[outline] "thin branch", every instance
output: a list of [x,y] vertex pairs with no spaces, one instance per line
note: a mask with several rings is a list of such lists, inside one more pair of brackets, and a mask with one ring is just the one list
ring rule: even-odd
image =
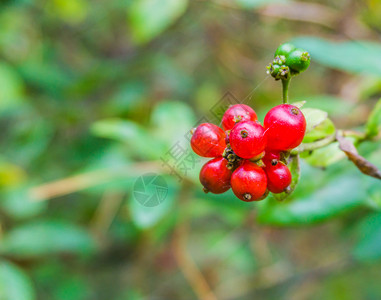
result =
[[373,164],[360,155],[359,154],[354,144],[348,139],[347,139],[339,134],[341,133],[337,133],[336,138],[339,143],[339,148],[345,153],[349,160],[353,162],[358,169],[364,174],[378,179],[381,179],[381,170],[380,170]]
[[177,228],[174,238],[173,242],[173,246],[175,258],[179,266],[185,277],[193,289],[197,296],[201,300],[217,300],[217,298],[201,272],[198,268],[196,264],[188,253],[186,247],[187,226],[184,223]]
[[122,202],[124,198],[125,194],[118,191],[106,190],[97,208],[91,221],[91,226],[96,235],[100,237],[104,237],[104,236],[111,224],[117,213]]
[[148,162],[144,162],[132,164],[120,169],[103,169],[89,172],[69,177],[37,186],[30,189],[29,192],[30,197],[35,201],[42,201],[76,192],[108,182],[116,178],[122,177],[130,177],[137,176],[141,173],[150,172],[163,172],[163,169],[159,162],[155,161],[150,161]]
[[296,155],[303,152],[307,151],[311,151],[327,146],[336,140],[336,136],[334,135],[329,135],[331,136],[327,136],[327,137],[317,141],[309,143],[303,143],[296,148],[291,151],[291,155]]
[[342,130],[341,133],[342,136],[347,137],[354,137],[360,140],[362,140],[367,139],[367,138],[366,134],[361,132],[350,130]]

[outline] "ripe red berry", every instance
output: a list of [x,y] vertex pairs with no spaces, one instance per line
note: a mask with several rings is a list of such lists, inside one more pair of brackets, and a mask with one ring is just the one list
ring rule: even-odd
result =
[[251,107],[244,104],[237,104],[229,107],[224,114],[222,118],[222,126],[225,131],[230,130],[232,129],[237,122],[244,121],[255,121],[257,120],[257,116],[255,112]]
[[292,149],[298,146],[303,140],[306,128],[306,121],[302,112],[295,106],[287,104],[283,104],[273,107],[266,115],[264,121],[264,126],[266,130],[267,140],[267,148],[275,150],[284,151]]
[[226,136],[225,132],[222,129],[215,125],[210,123],[201,123],[195,130],[192,136],[191,141],[191,146],[194,152],[199,155],[203,157],[214,157],[221,156],[226,146],[225,140]]
[[266,144],[266,140],[265,131],[263,127],[259,124],[255,122],[251,121],[243,121],[235,125],[231,131],[229,137],[230,144],[235,154],[242,158],[249,159],[259,155],[264,151]]
[[230,183],[232,172],[233,171],[227,168],[228,161],[221,157],[217,157],[207,162],[202,168],[200,172],[199,178],[201,183],[204,187],[204,191],[207,192],[209,191],[213,193],[218,194],[226,192],[231,187]]
[[268,149],[265,149],[265,154],[262,160],[266,167],[267,166],[271,164],[277,164],[280,159],[280,152]]
[[267,185],[267,178],[265,173],[263,169],[250,161],[246,161],[232,173],[231,182],[232,189],[235,195],[240,199],[247,202],[261,200],[262,196],[266,193]]
[[275,193],[280,193],[284,191],[291,183],[292,177],[291,173],[286,165],[281,162],[279,162],[275,165],[271,164],[266,166],[265,168],[265,172],[267,176],[267,187],[270,192]]

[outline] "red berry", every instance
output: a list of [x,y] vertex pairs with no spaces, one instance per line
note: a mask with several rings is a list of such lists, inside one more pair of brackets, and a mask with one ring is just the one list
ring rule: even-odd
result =
[[192,136],[191,141],[191,146],[194,152],[199,155],[203,157],[214,157],[221,156],[226,146],[225,140],[226,136],[225,132],[222,129],[215,125],[210,123],[202,123],[197,127]]
[[237,104],[229,107],[224,114],[222,118],[222,126],[225,131],[230,130],[232,129],[237,122],[244,121],[255,121],[257,120],[257,116],[255,112],[251,107],[244,104]]
[[231,131],[229,137],[230,144],[235,154],[242,158],[249,159],[259,155],[264,151],[266,144],[266,140],[265,131],[263,127],[259,124],[255,122],[251,121],[244,121],[235,125]]
[[267,178],[264,170],[255,164],[249,161],[246,161],[232,173],[231,182],[232,189],[235,195],[240,199],[247,202],[260,200],[265,193],[267,188]]
[[207,193],[209,191],[213,193],[218,194],[226,192],[231,187],[230,182],[232,171],[227,168],[228,161],[222,157],[218,157],[211,160],[206,163],[202,168],[200,172],[199,178],[201,183],[204,187],[204,189]]
[[277,164],[280,159],[280,152],[272,150],[266,149],[265,150],[265,154],[262,160],[266,167],[267,166],[273,164]]
[[267,147],[274,150],[286,151],[297,147],[303,140],[306,128],[306,121],[303,114],[300,109],[292,105],[287,104],[283,104],[274,107],[266,114],[264,121],[264,126],[266,130],[267,140]]
[[271,164],[266,166],[265,170],[267,177],[267,187],[270,192],[275,193],[280,193],[284,191],[291,183],[292,177],[291,173],[286,165],[281,162],[279,162],[275,165]]

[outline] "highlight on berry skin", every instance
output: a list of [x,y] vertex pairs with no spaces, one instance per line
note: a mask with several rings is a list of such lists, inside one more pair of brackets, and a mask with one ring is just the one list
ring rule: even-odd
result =
[[210,123],[202,123],[195,129],[191,131],[192,135],[191,142],[191,146],[194,152],[200,156],[205,157],[214,157],[221,156],[226,147],[226,143],[225,141],[226,137],[226,133],[222,129],[215,125]]

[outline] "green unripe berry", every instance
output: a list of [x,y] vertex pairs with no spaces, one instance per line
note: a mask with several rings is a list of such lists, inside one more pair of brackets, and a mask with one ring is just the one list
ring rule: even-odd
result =
[[273,64],[275,63],[270,63],[268,67],[267,65],[267,74],[269,74],[277,80],[282,79],[288,79],[290,75],[290,71],[289,67],[283,64],[284,65]]
[[280,70],[280,66],[276,64],[270,64],[269,69],[269,73],[272,77],[277,78],[278,75]]
[[285,64],[286,60],[286,57],[282,55],[280,56],[276,56],[273,61],[273,64],[276,64],[281,65]]
[[275,52],[274,57],[279,56],[283,56],[287,57],[292,51],[296,49],[297,48],[293,45],[289,43],[285,43],[281,45],[280,45]]
[[294,50],[288,55],[288,56],[286,60],[286,65],[293,71],[297,72],[301,72],[306,70],[310,64],[310,54],[306,51],[304,49],[298,48]]
[[288,66],[286,65],[282,65],[281,67],[280,65],[279,75],[278,75],[280,79],[288,79],[290,76],[290,70]]

